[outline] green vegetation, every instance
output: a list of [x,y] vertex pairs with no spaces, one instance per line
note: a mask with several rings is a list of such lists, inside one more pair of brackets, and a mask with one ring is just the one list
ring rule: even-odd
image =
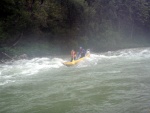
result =
[[1,0],[0,3],[0,50],[7,53],[12,56],[21,54],[25,53],[31,56],[38,56],[51,55],[55,53],[59,54],[70,51],[71,48],[77,48],[80,46],[91,48],[96,51],[100,51],[116,49],[134,47],[145,46],[149,46],[150,40],[150,2],[149,0]]

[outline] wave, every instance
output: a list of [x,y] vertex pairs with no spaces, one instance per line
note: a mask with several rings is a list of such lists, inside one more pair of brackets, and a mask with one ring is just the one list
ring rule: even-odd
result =
[[62,62],[64,62],[64,60],[60,58],[48,58],[44,57],[46,58],[34,58],[30,60],[19,60],[12,62],[6,62],[6,64],[1,64],[0,67],[0,85],[4,85],[8,83],[14,82],[14,80],[18,77],[23,77],[28,76],[35,75],[40,72],[45,70],[54,69],[55,69],[59,68],[63,66]]
[[84,61],[80,63],[77,67],[79,68],[84,67],[93,66],[99,64],[103,64],[114,63],[120,61],[120,62],[122,61],[123,62],[127,60],[133,60],[131,61],[146,59],[150,58],[150,48],[135,48],[131,49],[126,49],[115,51],[111,51],[100,53],[92,53],[90,57],[91,58],[88,58]]
[[[47,71],[48,70],[52,70],[66,67],[65,69],[70,69],[62,64],[62,62],[68,61],[67,60],[66,58],[65,60],[63,59],[58,57],[52,58],[46,57],[42,57],[44,58],[34,58],[30,60],[19,60],[12,62],[7,62],[4,64],[0,64],[0,85],[4,85],[10,83],[15,82],[15,80],[19,77],[24,77],[36,75],[41,72]],[[102,53],[91,53],[91,54],[90,58],[86,58],[84,61],[73,67],[76,68],[85,68],[98,65],[101,66],[106,66],[110,64],[115,64],[120,62],[124,62],[127,60],[138,60],[150,58],[150,48],[136,48],[132,49],[127,49],[115,51],[110,51]],[[68,59],[69,61],[69,58]]]
[[132,49],[126,49],[115,51],[109,51],[104,53],[94,54],[93,57],[101,59],[106,59],[121,58],[150,58],[150,48],[136,48]]

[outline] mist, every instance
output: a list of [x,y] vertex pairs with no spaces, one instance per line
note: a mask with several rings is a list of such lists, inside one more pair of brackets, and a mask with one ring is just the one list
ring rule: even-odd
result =
[[5,14],[0,18],[0,34],[1,32],[0,41],[0,51],[8,54],[11,56],[13,56],[25,53],[32,57],[39,56],[70,54],[71,49],[75,49],[77,51],[81,45],[85,49],[89,48],[93,51],[101,52],[102,51],[116,50],[120,49],[140,47],[148,47],[150,44],[150,38],[149,40],[150,32],[150,13],[149,9],[150,3],[147,1],[133,0],[135,1],[125,0],[127,1],[113,0],[101,0],[97,1],[83,0],[55,0],[47,1],[49,0],[41,1],[20,1],[14,0],[14,2],[2,0],[2,6],[6,6],[1,10],[1,14]]

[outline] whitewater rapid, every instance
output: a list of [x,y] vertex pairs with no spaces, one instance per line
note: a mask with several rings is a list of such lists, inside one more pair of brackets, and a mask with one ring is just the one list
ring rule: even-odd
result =
[[[20,78],[25,79],[23,78],[29,76],[34,76],[39,73],[43,71],[57,69],[59,70],[61,68],[67,68],[69,69],[71,67],[67,67],[62,64],[62,62],[69,61],[70,59],[71,58],[67,58],[63,59],[59,57],[52,58],[50,57],[45,57],[41,58],[35,58],[28,60],[18,60],[11,62],[7,62],[4,64],[0,64],[0,86],[3,85],[16,82],[17,78]],[[103,53],[91,53],[91,56],[84,61],[80,63],[76,66],[73,66],[73,68],[82,68],[86,67],[95,66],[99,63],[99,64],[103,63],[103,65],[107,65],[111,63],[114,65],[118,63],[119,62],[127,60],[133,60],[137,61],[141,59],[146,59],[150,58],[150,48],[136,48],[134,49],[129,49],[114,51],[110,51]],[[115,62],[113,61],[116,60]]]
[[70,56],[63,56],[35,58],[27,60],[18,60],[11,62],[7,62],[3,64],[0,64],[0,113],[149,113],[150,103],[150,69],[149,71],[150,63],[150,48],[135,48],[133,49],[127,49],[115,51],[111,51],[100,53],[96,53],[92,52],[90,57],[81,62],[77,65],[71,67],[67,67],[62,64],[62,62],[70,61]]
[[[70,60],[70,58],[65,58],[65,60],[59,57],[54,58],[48,57],[42,58],[34,58],[30,60],[18,60],[11,62],[7,62],[4,64],[0,64],[0,85],[4,85],[10,83],[12,83],[16,81],[17,77],[23,77],[21,78],[28,76],[33,76],[42,71],[57,69],[59,70],[59,68],[68,68],[69,70],[69,67],[64,66],[62,63]],[[91,56],[84,61],[80,63],[76,66],[72,66],[75,68],[82,68],[90,66],[95,66],[99,63],[106,62],[106,65],[110,64],[112,59],[117,59],[115,63],[119,62],[122,60],[137,60],[135,61],[142,59],[150,58],[150,48],[136,48],[134,49],[129,49],[114,51],[110,51],[103,53],[91,53]]]
[[15,79],[17,79],[17,77],[21,77],[23,78],[27,76],[33,76],[40,72],[41,71],[47,70],[50,69],[59,68],[64,65],[62,64],[63,60],[59,58],[34,58],[30,60],[19,60],[11,62],[6,62],[5,64],[1,64],[0,67],[0,85],[4,85],[12,82],[15,82]]

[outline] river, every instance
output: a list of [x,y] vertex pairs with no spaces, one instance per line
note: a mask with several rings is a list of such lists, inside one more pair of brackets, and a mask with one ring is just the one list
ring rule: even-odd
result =
[[132,49],[128,49],[115,51],[110,51],[103,53],[92,53],[90,58],[85,59],[85,60],[76,66],[70,67],[66,67],[61,63],[70,59],[64,56],[54,57],[36,58],[28,60],[20,60],[12,62],[7,62],[4,64],[0,64],[0,113],[150,113],[150,48],[136,48]]

